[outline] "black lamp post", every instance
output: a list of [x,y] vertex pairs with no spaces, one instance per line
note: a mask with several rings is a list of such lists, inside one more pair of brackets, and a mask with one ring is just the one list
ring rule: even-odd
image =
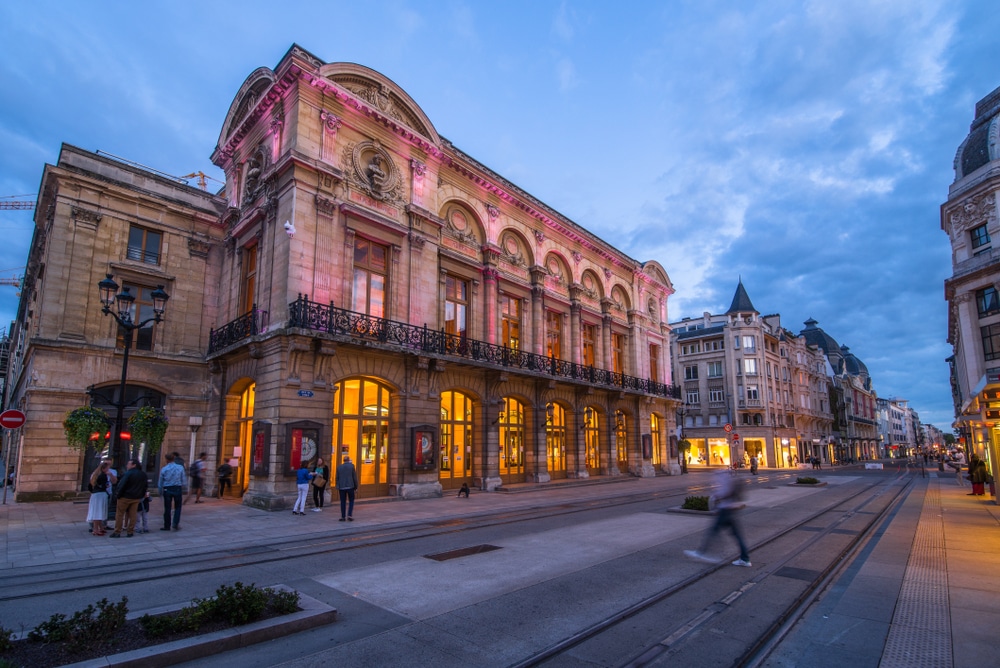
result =
[[153,301],[154,316],[137,323],[133,319],[132,311],[135,299],[130,293],[130,287],[123,287],[119,293],[119,286],[113,279],[112,274],[107,274],[105,279],[98,283],[103,314],[112,316],[124,332],[124,346],[121,379],[116,405],[115,429],[112,433],[111,453],[115,470],[121,476],[125,457],[121,447],[121,435],[125,426],[124,421],[125,395],[127,380],[129,353],[132,345],[134,331],[142,328],[152,322],[162,322],[164,309],[169,296],[163,289],[164,285],[160,285],[149,294]]

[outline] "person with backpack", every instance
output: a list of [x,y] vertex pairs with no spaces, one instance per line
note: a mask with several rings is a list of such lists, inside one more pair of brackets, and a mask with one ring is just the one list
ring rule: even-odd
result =
[[717,474],[716,480],[718,487],[709,502],[716,508],[716,518],[714,524],[704,535],[701,546],[698,550],[684,550],[685,555],[694,559],[716,564],[719,560],[707,554],[708,549],[720,530],[728,527],[737,541],[740,551],[739,559],[733,561],[731,565],[743,567],[751,567],[749,552],[736,516],[737,512],[745,506],[741,501],[743,488],[743,483],[735,476],[730,475],[725,470]]
[[192,463],[189,468],[189,474],[191,481],[189,487],[189,492],[187,497],[185,503],[189,501],[192,494],[196,495],[194,503],[201,503],[201,497],[204,485],[203,478],[206,467],[207,454],[203,451]]
[[218,467],[217,471],[219,478],[219,483],[218,498],[222,499],[227,488],[231,491],[232,483],[231,479],[233,468],[227,461],[223,461],[223,463]]

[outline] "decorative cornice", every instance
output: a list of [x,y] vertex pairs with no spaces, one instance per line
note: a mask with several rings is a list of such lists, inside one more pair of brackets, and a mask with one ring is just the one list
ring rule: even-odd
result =
[[212,159],[216,164],[232,159],[242,141],[264,113],[276,104],[301,76],[302,69],[293,64],[280,79],[276,80],[266,94],[262,95],[261,99],[236,130],[231,133],[224,147],[220,147]]

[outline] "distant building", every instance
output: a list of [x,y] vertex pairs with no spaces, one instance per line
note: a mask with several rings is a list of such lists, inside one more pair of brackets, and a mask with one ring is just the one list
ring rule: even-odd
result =
[[920,450],[925,439],[919,427],[919,416],[908,404],[908,400],[897,398],[877,398],[878,414],[878,434],[886,457],[903,457]]
[[806,327],[799,333],[807,342],[822,350],[826,357],[831,383],[830,399],[834,416],[832,442],[836,461],[854,461],[879,458],[886,455],[880,448],[876,416],[876,396],[867,367],[845,346],[841,346],[828,334],[818,326],[818,322],[811,318],[804,323]]
[[727,465],[756,454],[762,467],[791,467],[814,456],[829,462],[833,457],[830,442],[833,420],[830,403],[825,358],[820,350],[781,326],[779,315],[760,316],[740,280],[729,310],[716,316],[706,312],[701,319],[688,318],[671,324],[674,376],[682,388],[681,436],[691,444],[688,465]]
[[[143,403],[164,409],[170,421],[164,451],[206,451],[212,469],[224,461],[234,464],[234,489],[249,506],[286,509],[295,497],[295,470],[320,458],[337,465],[349,454],[359,469],[361,497],[429,497],[466,484],[488,491],[514,483],[597,476],[649,476],[671,471],[677,452],[670,449],[679,394],[672,382],[667,301],[673,290],[667,271],[655,261],[638,262],[455,147],[400,86],[376,71],[351,63],[327,63],[294,45],[274,68],[259,67],[238,88],[211,158],[225,173],[225,189],[212,194],[141,166],[67,146],[43,174],[24,288],[11,340],[9,404],[26,412],[29,421],[6,441],[15,451],[18,500],[71,498],[84,492],[86,478],[104,451],[67,449],[61,422],[68,411],[89,404],[130,414]],[[124,393],[118,392],[124,347],[117,325],[101,312],[97,284],[108,273],[135,298],[134,318],[150,314],[149,294],[162,284],[170,296],[164,320],[139,330]],[[160,460],[141,443],[125,442],[156,477]]]
[[951,380],[957,428],[971,451],[988,455],[995,474],[1000,456],[1000,440],[997,429],[1000,424],[1000,281],[1000,221],[997,214],[997,196],[1000,184],[1000,87],[977,102],[968,134],[959,147],[954,159],[955,180],[950,186],[947,200],[940,208],[942,230],[948,234],[952,251],[952,274],[945,282],[945,297],[948,302],[948,323],[947,340],[952,344],[954,353],[948,360],[951,367]]

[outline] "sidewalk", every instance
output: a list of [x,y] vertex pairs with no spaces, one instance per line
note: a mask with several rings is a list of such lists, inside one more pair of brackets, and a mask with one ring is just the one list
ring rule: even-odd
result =
[[793,629],[763,666],[877,666],[881,668],[909,668],[913,666],[960,667],[1000,665],[996,641],[1000,620],[1000,510],[991,497],[969,496],[970,484],[959,488],[952,474],[941,478],[932,470],[926,480],[917,479],[917,488],[855,561]]

